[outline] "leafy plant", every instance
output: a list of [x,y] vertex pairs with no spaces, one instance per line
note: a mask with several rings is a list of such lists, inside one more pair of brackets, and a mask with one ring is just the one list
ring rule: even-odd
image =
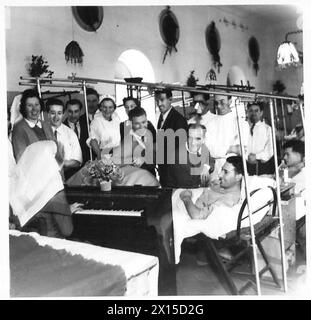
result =
[[273,84],[273,91],[274,91],[278,93],[282,93],[286,88],[282,81],[278,80]]
[[32,58],[28,68],[29,75],[32,77],[41,77],[39,76],[44,75],[47,77],[51,78],[54,72],[50,70],[49,71],[49,66],[47,61],[45,61],[42,55],[38,56],[32,55]]
[[191,87],[195,87],[197,83],[199,80],[197,77],[196,79],[194,75],[195,71],[193,69],[190,73],[190,74],[187,79],[187,83],[186,81],[187,86]]
[[99,180],[100,182],[105,181],[113,180],[122,178],[122,172],[121,172],[119,167],[112,162],[111,160],[105,158],[101,160],[88,161],[85,166],[87,172],[91,177]]

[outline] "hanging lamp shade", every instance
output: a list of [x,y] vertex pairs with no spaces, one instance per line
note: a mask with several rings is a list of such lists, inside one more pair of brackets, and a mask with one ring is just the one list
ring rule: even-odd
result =
[[295,47],[291,42],[287,41],[285,41],[279,46],[277,56],[277,62],[279,67],[282,68],[286,68],[292,66],[298,66],[301,64],[300,62],[298,53]]
[[83,62],[83,58],[84,54],[83,54],[82,50],[77,42],[73,40],[66,46],[65,51],[65,56],[66,62],[70,61],[72,63],[77,64],[82,64]]

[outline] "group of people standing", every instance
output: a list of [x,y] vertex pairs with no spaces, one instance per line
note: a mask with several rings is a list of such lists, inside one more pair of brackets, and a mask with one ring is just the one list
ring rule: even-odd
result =
[[[35,142],[49,140],[54,141],[57,147],[55,155],[64,182],[79,181],[79,172],[87,161],[97,159],[109,158],[123,169],[122,181],[116,181],[115,185],[130,185],[139,184],[147,186],[158,186],[176,188],[195,188],[219,183],[227,157],[241,155],[241,147],[236,115],[231,105],[231,97],[217,93],[212,100],[209,94],[193,93],[193,98],[195,114],[188,120],[172,106],[172,90],[166,89],[155,92],[155,101],[160,112],[155,128],[147,118],[146,112],[140,105],[140,101],[132,96],[124,98],[123,103],[128,120],[121,122],[116,112],[116,102],[110,97],[101,98],[95,89],[88,88],[86,92],[87,96],[87,114],[83,114],[83,105],[79,99],[71,99],[64,104],[62,100],[53,98],[47,100],[45,105],[36,90],[30,89],[23,92],[20,102],[20,116],[16,123],[10,123],[13,127],[11,134],[12,147],[15,163],[19,162],[27,147]],[[274,174],[274,166],[271,127],[262,121],[263,107],[261,103],[255,102],[248,105],[247,114],[248,121],[242,119],[240,128],[243,132],[244,146],[246,150],[249,175]],[[65,211],[69,213],[77,207],[71,208],[67,205]]]

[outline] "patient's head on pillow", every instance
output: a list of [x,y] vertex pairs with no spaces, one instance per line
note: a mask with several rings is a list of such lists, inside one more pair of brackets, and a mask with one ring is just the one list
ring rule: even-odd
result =
[[223,166],[219,177],[220,185],[223,189],[240,188],[241,186],[241,182],[244,174],[243,167],[242,157],[238,156],[232,156],[227,158],[225,163]]

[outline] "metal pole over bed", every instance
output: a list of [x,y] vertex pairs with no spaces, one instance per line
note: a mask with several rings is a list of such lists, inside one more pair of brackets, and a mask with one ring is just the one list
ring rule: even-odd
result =
[[246,194],[248,212],[251,235],[253,254],[255,273],[257,292],[257,293],[260,297],[261,294],[261,290],[259,274],[257,254],[257,247],[255,238],[255,234],[252,213],[252,208],[250,198],[250,194],[248,182],[248,175],[246,158],[244,145],[245,145],[244,135],[243,134],[243,130],[241,130],[240,121],[239,109],[237,105],[239,103],[237,103],[239,99],[235,99],[235,106],[237,122],[241,151],[243,166],[244,175],[245,189],[245,196]]
[[[86,112],[86,118],[87,126],[88,136],[89,138],[90,128],[89,120],[88,105],[87,101],[86,86],[86,82],[84,81],[83,80],[82,84],[84,99],[85,108]],[[90,154],[90,158],[91,162],[93,160],[92,157],[92,151],[90,147],[89,149]]]
[[[145,87],[149,89],[163,89],[167,88],[176,91],[181,91],[183,96],[184,91],[196,93],[223,94],[222,95],[238,97],[235,104],[239,136],[241,147],[241,152],[243,161],[245,188],[249,217],[250,226],[253,248],[253,253],[257,291],[257,295],[261,294],[260,282],[258,268],[256,245],[253,221],[252,220],[252,214],[248,181],[247,166],[245,150],[244,151],[243,131],[240,126],[240,117],[237,105],[237,100],[241,102],[250,99],[256,100],[259,98],[268,98],[270,101],[269,105],[271,118],[272,135],[276,177],[276,186],[279,217],[282,267],[284,287],[284,291],[287,292],[287,282],[285,262],[285,251],[283,225],[283,221],[281,203],[280,184],[277,157],[276,136],[276,132],[274,120],[275,115],[274,110],[273,100],[277,99],[281,99],[282,107],[283,110],[283,99],[298,102],[301,112],[303,127],[304,125],[304,118],[302,102],[296,96],[289,96],[277,95],[260,92],[239,91],[227,89],[220,90],[200,87],[200,88],[169,84],[165,83],[151,83],[147,82],[133,83],[131,81],[130,85],[138,87],[138,88]],[[19,83],[22,85],[33,85],[35,81],[42,86],[68,87],[77,87],[83,89],[84,99],[86,109],[87,119],[88,120],[86,89],[87,84],[105,83],[110,84],[129,85],[129,83],[125,81],[118,81],[101,79],[74,77],[71,76],[66,79],[39,78],[27,77],[21,77],[21,80],[32,81],[27,83]],[[40,83],[40,80],[50,81],[47,83]],[[52,84],[53,81],[63,83],[61,84]],[[88,129],[89,131],[89,124],[87,120]],[[68,83],[74,84],[72,86]]]
[[[287,278],[285,260],[285,247],[284,240],[283,223],[283,219],[281,203],[281,194],[280,189],[278,163],[277,154],[276,137],[275,124],[273,120],[271,120],[272,135],[273,149],[274,156],[275,172],[276,177],[277,201],[278,210],[279,216],[278,214],[280,226],[280,241],[281,245],[282,267],[283,280],[284,288],[285,293],[287,290]],[[274,118],[273,100],[271,98],[270,100],[270,104],[269,104],[271,119],[275,119]]]

